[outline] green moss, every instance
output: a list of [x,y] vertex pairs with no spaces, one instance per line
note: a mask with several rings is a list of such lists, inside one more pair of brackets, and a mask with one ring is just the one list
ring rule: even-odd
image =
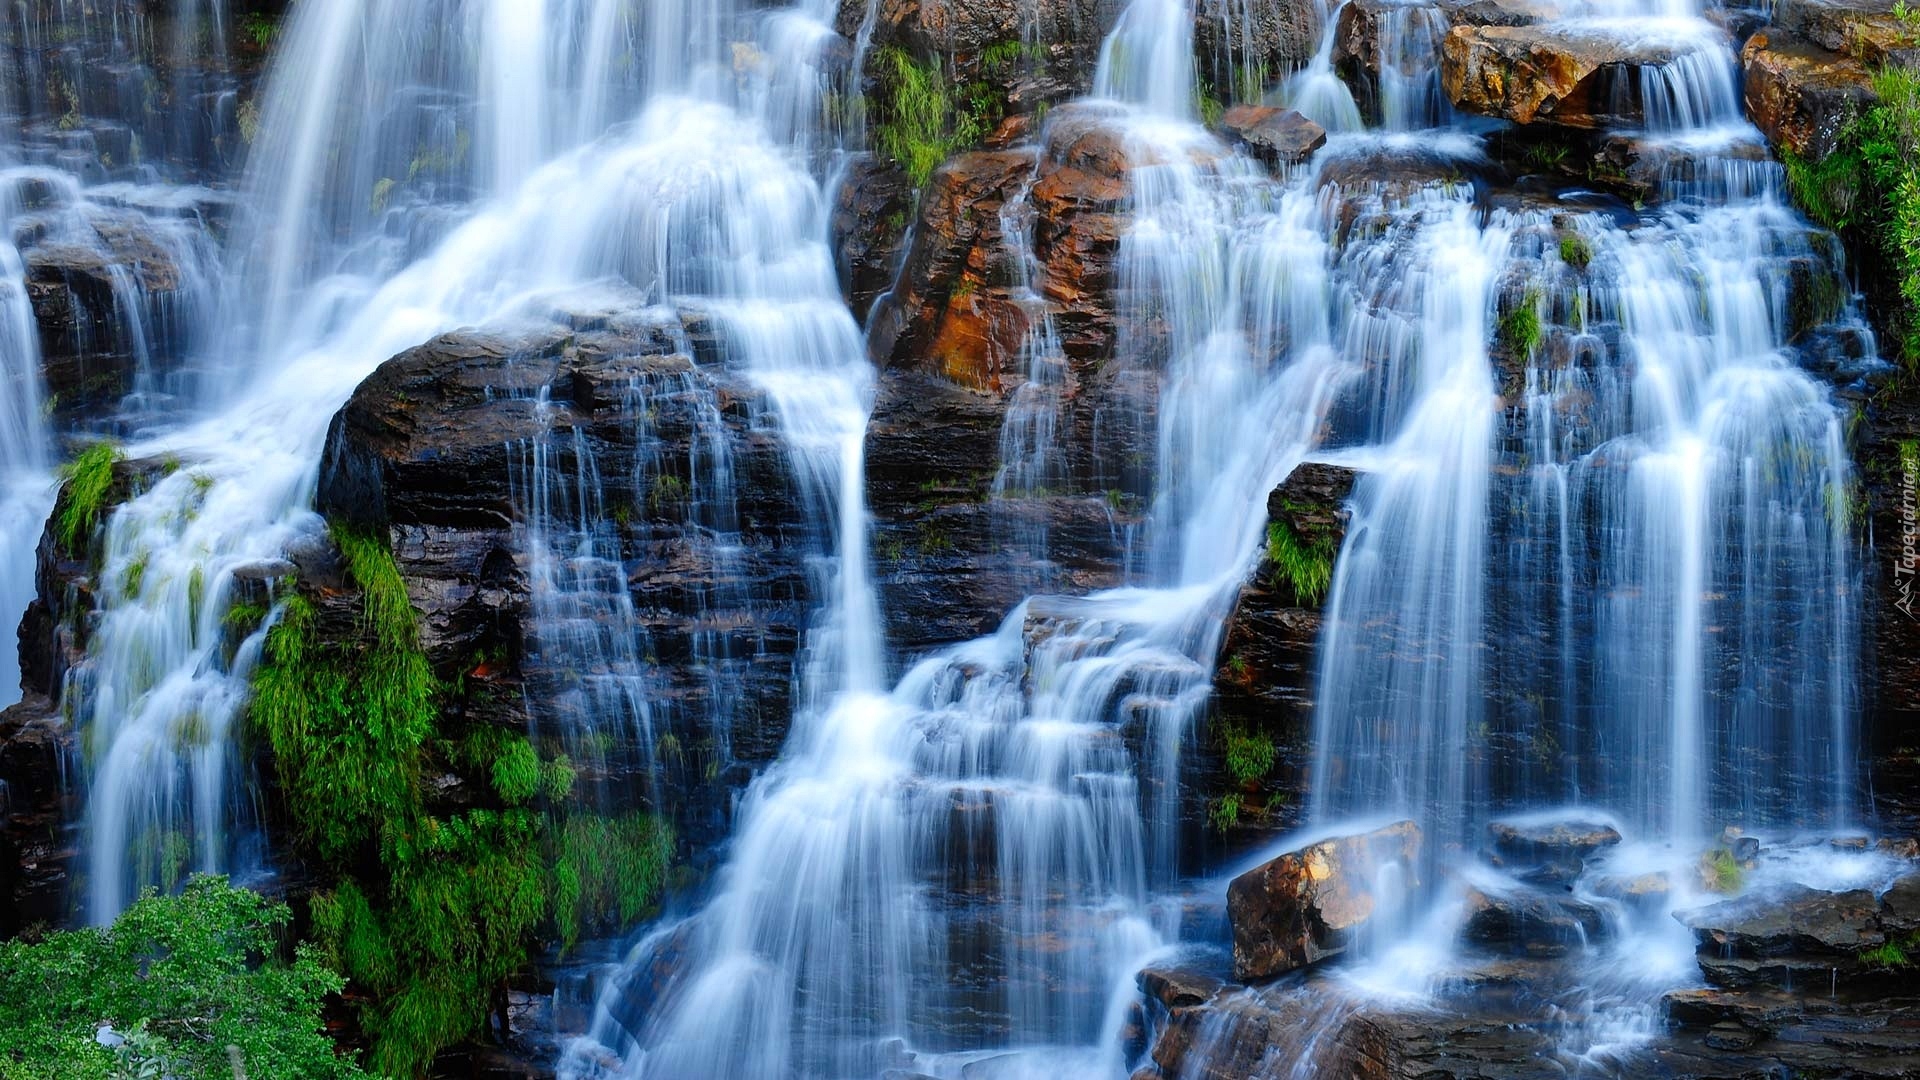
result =
[[1703,859],[1702,865],[1704,882],[1708,889],[1718,893],[1731,895],[1740,892],[1744,885],[1745,870],[1731,851],[1725,848],[1718,848],[1708,853]]
[[118,447],[108,441],[91,445],[62,470],[67,487],[56,525],[56,532],[62,546],[69,551],[77,551],[91,536],[113,483],[114,466],[124,458]]
[[1271,738],[1263,733],[1249,731],[1234,723],[1223,723],[1220,728],[1226,766],[1233,781],[1243,787],[1255,786],[1269,774],[1277,758],[1277,747]]
[[1330,537],[1302,537],[1286,522],[1277,521],[1269,523],[1266,559],[1273,567],[1271,583],[1275,588],[1288,586],[1302,603],[1308,606],[1319,606],[1331,584],[1336,551]]
[[[251,724],[269,742],[295,836],[335,884],[313,899],[314,938],[366,997],[361,1021],[371,1039],[370,1064],[383,1075],[418,1076],[447,1045],[480,1034],[499,988],[550,934],[572,943],[586,927],[628,926],[660,890],[672,848],[672,831],[648,817],[609,821],[526,805],[539,795],[556,804],[573,790],[574,768],[565,757],[544,763],[524,733],[464,721],[441,705],[461,691],[437,680],[420,646],[415,613],[388,542],[377,536],[339,528],[332,536],[361,598],[355,633],[321,635],[319,611],[299,592],[282,603],[254,678]],[[472,778],[472,790],[490,792],[495,804],[451,811],[429,804],[420,777],[450,772]]]
[[1542,297],[1539,289],[1528,289],[1519,302],[1502,317],[1497,331],[1501,345],[1516,356],[1523,358],[1530,357],[1539,347],[1543,340],[1543,328],[1539,310]]
[[1859,955],[1860,960],[1872,967],[1890,970],[1907,968],[1913,965],[1909,950],[1920,946],[1920,943],[1910,938],[1903,942],[1890,940],[1875,948],[1863,951]]
[[1580,233],[1570,232],[1562,235],[1559,242],[1559,254],[1561,261],[1578,270],[1585,270],[1591,262],[1593,253],[1589,242]]

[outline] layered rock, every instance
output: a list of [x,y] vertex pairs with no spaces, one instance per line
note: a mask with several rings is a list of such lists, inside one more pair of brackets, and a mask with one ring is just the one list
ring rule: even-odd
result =
[[1326,142],[1327,132],[1318,124],[1296,112],[1271,106],[1237,105],[1226,110],[1221,117],[1221,126],[1254,155],[1272,166],[1296,165],[1305,161]]
[[1779,28],[1766,28],[1752,35],[1741,50],[1741,60],[1744,71],[1744,96],[1747,114],[1777,150],[1803,157],[1822,157],[1835,151],[1847,124],[1876,99],[1871,86],[1871,73],[1867,65],[1854,58],[1824,49]]
[[1908,874],[1879,895],[1868,889],[1828,892],[1793,885],[1782,891],[1746,896],[1674,915],[1695,934],[1701,968],[1709,982],[1718,987],[1741,990],[1768,988],[1790,990],[1811,985],[1837,989],[1904,981],[1908,944],[1920,948],[1920,874]]
[[[866,445],[869,504],[875,515],[875,560],[891,642],[908,652],[986,633],[1023,597],[1039,591],[1082,592],[1118,583],[1126,530],[1140,514],[1134,491],[1150,460],[1152,372],[1114,358],[1116,262],[1129,184],[1126,148],[1096,109],[1055,109],[1038,149],[967,152],[942,165],[925,193],[899,280],[870,317],[869,346],[882,373]],[[1010,415],[1029,423],[1054,463],[1045,473],[1010,485],[1001,476]]]
[[1408,820],[1370,833],[1331,838],[1279,856],[1233,880],[1228,889],[1228,914],[1232,930],[1234,978],[1242,980],[1262,980],[1339,955],[1354,944],[1358,934],[1377,918],[1402,909],[1417,886],[1422,838],[1417,825]]
[[[561,313],[561,322],[524,329],[451,333],[388,361],[359,387],[330,430],[317,506],[330,520],[388,534],[420,623],[423,649],[442,678],[479,681],[491,691],[464,704],[492,723],[523,726],[530,720],[565,727],[585,720],[568,714],[578,676],[541,646],[530,533],[545,510],[558,514],[563,528],[594,517],[608,563],[585,573],[620,573],[643,639],[629,645],[648,679],[652,747],[618,744],[608,758],[641,771],[627,780],[648,789],[656,776],[674,792],[646,792],[694,845],[725,835],[729,785],[774,756],[785,734],[792,657],[804,616],[808,528],[780,444],[752,421],[761,392],[720,365],[695,365],[685,349],[712,332],[702,316],[673,317],[614,302]],[[733,490],[709,491],[716,478],[693,469],[715,451],[726,457]],[[726,505],[731,533],[717,536],[708,501]],[[573,485],[580,475],[597,478],[584,494]]]
[[1644,104],[1625,75],[1630,68],[1669,64],[1696,46],[1656,39],[1629,40],[1626,36],[1572,26],[1536,25],[1454,25],[1442,43],[1442,83],[1445,94],[1458,109],[1524,124],[1548,122],[1572,128],[1593,129],[1635,125],[1642,121]]

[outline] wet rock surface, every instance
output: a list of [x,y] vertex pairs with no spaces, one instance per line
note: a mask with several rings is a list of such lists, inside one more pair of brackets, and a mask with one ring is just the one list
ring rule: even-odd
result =
[[1524,124],[1543,122],[1585,129],[1638,125],[1642,120],[1641,104],[1616,75],[1624,68],[1671,63],[1685,47],[1658,40],[1632,41],[1621,35],[1542,24],[1536,25],[1454,25],[1442,45],[1442,84],[1447,97],[1461,110]]
[[[630,307],[619,297],[580,297],[556,322],[517,330],[456,332],[393,358],[367,379],[333,421],[323,465],[318,506],[331,521],[387,533],[420,619],[423,648],[443,678],[475,677],[491,690],[476,703],[495,723],[524,725],[529,696],[539,702],[547,723],[571,724],[567,672],[542,658],[527,538],[541,474],[563,522],[577,521],[580,475],[598,480],[586,508],[632,599],[643,651],[660,677],[650,691],[656,741],[670,735],[676,753],[658,763],[676,825],[690,844],[708,844],[725,835],[731,787],[777,753],[786,729],[791,665],[807,594],[803,509],[778,439],[756,420],[761,392],[719,364],[694,365],[690,355],[713,330],[704,316]],[[706,519],[699,494],[714,478],[695,472],[696,446],[727,455],[736,518]],[[643,748],[624,745],[613,757],[636,762]]]
[[1326,142],[1327,133],[1320,125],[1293,111],[1270,106],[1238,105],[1226,110],[1220,124],[1255,156],[1271,165],[1296,165],[1305,161]]
[[1228,915],[1233,934],[1233,976],[1240,980],[1263,980],[1339,955],[1353,943],[1355,935],[1379,913],[1396,910],[1408,900],[1416,886],[1421,837],[1419,828],[1408,820],[1370,833],[1333,838],[1284,854],[1234,879],[1228,890]]
[[1744,73],[1744,97],[1747,113],[1777,150],[1805,157],[1832,154],[1846,125],[1866,106],[1874,102],[1870,68],[1859,60],[1818,47],[1782,29],[1768,28],[1751,35],[1740,51]]
[[69,911],[69,888],[77,847],[77,792],[68,778],[77,775],[73,732],[45,695],[32,694],[0,714],[0,940],[6,940],[34,927],[56,928],[63,924]]
[[1728,989],[1829,987],[1832,991],[1905,979],[1906,944],[1920,944],[1912,937],[1920,928],[1920,872],[1897,880],[1883,895],[1864,889],[1833,893],[1794,886],[1780,892],[1749,896],[1675,914],[1696,936],[1700,967],[1711,984]]

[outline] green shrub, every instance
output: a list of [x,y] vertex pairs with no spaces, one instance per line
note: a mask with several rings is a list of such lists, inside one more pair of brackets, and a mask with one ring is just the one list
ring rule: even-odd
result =
[[1502,317],[1499,326],[1499,342],[1515,356],[1524,359],[1532,356],[1544,339],[1543,326],[1539,310],[1542,297],[1539,289],[1528,289],[1519,302]]
[[1315,608],[1324,598],[1332,582],[1336,550],[1330,536],[1301,537],[1288,523],[1277,521],[1269,523],[1266,557],[1273,568],[1271,582],[1274,588],[1289,587],[1302,604]]
[[[0,943],[0,1075],[10,1080],[115,1080],[126,1076],[231,1077],[237,1064],[249,1077],[280,1080],[349,1080],[366,1076],[351,1058],[340,1056],[323,1030],[321,1012],[324,999],[345,984],[306,946],[296,950],[291,964],[278,960],[276,945],[291,918],[289,908],[214,877],[194,877],[178,896],[143,895],[109,928],[56,933],[42,941]],[[128,1040],[116,1049],[101,1045],[95,1034],[104,1025]]]

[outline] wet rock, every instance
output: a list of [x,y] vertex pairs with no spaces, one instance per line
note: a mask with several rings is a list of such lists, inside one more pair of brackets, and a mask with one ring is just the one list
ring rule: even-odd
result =
[[1570,896],[1531,889],[1501,889],[1469,887],[1465,897],[1466,917],[1461,937],[1471,944],[1501,952],[1538,958],[1560,957],[1598,943],[1608,935],[1608,928],[1598,909]]
[[1458,109],[1524,124],[1543,122],[1584,129],[1634,125],[1641,121],[1639,101],[1629,92],[1631,80],[1619,77],[1628,68],[1670,63],[1685,47],[1660,39],[1628,40],[1625,36],[1567,26],[1541,25],[1513,26],[1455,26],[1443,40],[1441,73],[1444,92]]
[[1416,887],[1422,833],[1408,820],[1370,833],[1330,839],[1284,854],[1234,879],[1228,889],[1228,912],[1233,938],[1233,967],[1235,979],[1262,980],[1341,954],[1351,945],[1355,934],[1380,913],[1400,909]]
[[891,286],[900,263],[913,209],[913,191],[908,177],[898,168],[864,153],[850,162],[838,188],[831,225],[834,242],[835,260],[843,291],[856,318],[864,322],[875,298]]
[[1273,166],[1301,164],[1326,143],[1326,131],[1317,124],[1296,112],[1269,106],[1235,105],[1222,115],[1220,124],[1257,157]]
[[1203,1004],[1219,992],[1224,984],[1222,980],[1205,972],[1179,967],[1156,967],[1145,968],[1137,975],[1137,982],[1142,992],[1165,1008],[1171,1010]]
[[1920,54],[1920,34],[1895,12],[1900,0],[1778,0],[1773,6],[1773,22],[1778,28],[1824,50],[1856,59],[1870,65],[1910,63]]
[[189,322],[182,316],[188,297],[175,250],[162,241],[154,226],[138,214],[95,212],[78,228],[85,236],[64,230],[40,238],[37,230],[45,227],[30,220],[19,225],[34,242],[23,250],[28,297],[39,332],[42,368],[50,417],[59,426],[106,418],[137,388],[157,389],[153,382],[170,374],[181,361]]
[[1618,903],[1643,915],[1654,915],[1666,907],[1671,891],[1671,882],[1667,874],[1658,871],[1634,875],[1601,875],[1591,878],[1585,887],[1595,896]]
[[1197,63],[1203,82],[1213,87],[1221,100],[1256,98],[1263,86],[1253,86],[1254,82],[1271,83],[1305,66],[1312,59],[1323,33],[1321,7],[1310,0],[1270,0],[1247,5],[1227,0],[1203,0],[1195,5],[1195,46]]
[[1575,819],[1559,821],[1528,818],[1496,821],[1489,825],[1489,837],[1497,854],[1502,858],[1518,863],[1566,861],[1581,862],[1600,850],[1619,844],[1623,838],[1612,825],[1604,821]]
[[1884,978],[1886,969],[1867,954],[1884,945],[1908,923],[1907,904],[1920,890],[1911,877],[1888,892],[1895,899],[1885,906],[1871,891],[1823,892],[1799,886],[1744,897],[1674,915],[1695,934],[1700,965],[1710,984],[1733,989],[1768,987],[1787,989],[1809,985],[1842,986]]
[[1780,29],[1764,29],[1749,37],[1741,52],[1746,112],[1777,150],[1805,157],[1822,157],[1834,151],[1847,124],[1875,99],[1869,66],[1859,61],[1821,48]]
[[0,714],[0,942],[33,927],[56,928],[65,922],[77,845],[79,793],[68,779],[79,775],[74,733],[46,696],[33,693]]

